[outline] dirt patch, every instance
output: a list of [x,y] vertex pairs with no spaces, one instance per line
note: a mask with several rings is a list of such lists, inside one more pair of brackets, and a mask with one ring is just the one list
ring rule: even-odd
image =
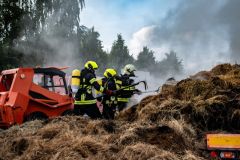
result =
[[21,139],[17,139],[13,141],[11,147],[11,151],[17,154],[18,155],[22,155],[24,151],[28,148],[29,144],[27,139],[23,138],[19,138]]

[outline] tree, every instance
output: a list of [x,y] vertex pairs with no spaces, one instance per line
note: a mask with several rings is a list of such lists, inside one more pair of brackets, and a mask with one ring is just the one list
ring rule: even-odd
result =
[[171,53],[165,53],[166,57],[166,58],[161,61],[157,63],[157,67],[156,67],[158,72],[156,72],[155,70],[155,76],[158,73],[158,74],[163,75],[172,75],[179,74],[181,73],[183,69],[182,60],[179,60],[179,59],[176,54],[176,52],[172,51],[169,52]]
[[68,0],[68,2],[61,0],[2,0],[0,3],[0,54],[1,61],[0,66],[3,69],[7,68],[7,66],[16,67],[20,65],[32,65],[41,64],[45,62],[46,56],[55,58],[56,51],[45,40],[49,37],[62,40],[63,43],[70,41],[76,43],[79,38],[81,33],[80,18],[79,19],[80,12],[84,6],[84,0]]
[[144,47],[143,48],[143,49],[138,55],[136,63],[135,63],[137,68],[140,70],[149,71],[151,72],[155,67],[155,61],[154,52],[152,50],[148,50],[150,49],[146,46]]
[[[15,67],[19,65],[21,61],[22,55],[17,53],[18,52],[14,52],[13,46],[15,45],[15,41],[14,40],[19,37],[21,32],[23,28],[23,24],[22,23],[21,18],[26,12],[25,10],[19,7],[20,2],[19,2],[15,0],[2,0],[0,3],[0,60],[1,58],[0,64],[0,68],[1,70],[12,67]],[[25,0],[22,4],[26,4]]]
[[109,66],[113,67],[115,69],[119,72],[121,71],[121,67],[122,69],[126,64],[133,63],[134,63],[134,61],[133,57],[129,55],[129,51],[121,35],[122,34],[118,34],[117,36],[117,40],[113,43],[109,57]]
[[93,60],[97,62],[101,71],[103,71],[106,67],[107,63],[107,59],[108,59],[107,55],[103,50],[102,42],[99,39],[100,34],[96,31],[95,32],[94,28],[88,29],[86,28],[84,33],[83,31],[80,42],[80,55],[82,63],[85,63],[86,61]]
[[24,29],[24,36],[26,36],[26,38],[31,38],[43,33],[60,35],[66,37],[68,37],[72,35],[72,34],[76,34],[80,29],[80,12],[83,8],[85,4],[83,0],[68,0],[67,2],[64,0],[33,0],[33,2],[31,1],[27,1],[29,5],[25,5],[21,7],[28,11],[22,18],[24,24],[27,24]]
[[[80,25],[80,19],[79,15],[84,6],[84,0],[68,0],[67,2],[63,0],[34,0],[34,7],[30,8],[30,12],[23,17],[23,21],[26,23],[30,21],[31,23],[25,27],[24,31],[24,35],[25,39],[19,39],[19,44],[17,49],[23,52],[27,55],[24,60],[24,64],[28,64],[25,62],[29,62],[29,58],[31,58],[33,63],[28,65],[51,64],[58,64],[65,58],[74,57],[78,50],[78,43],[80,39],[82,27]],[[71,55],[68,49],[71,48]],[[68,55],[65,55],[67,51]]]

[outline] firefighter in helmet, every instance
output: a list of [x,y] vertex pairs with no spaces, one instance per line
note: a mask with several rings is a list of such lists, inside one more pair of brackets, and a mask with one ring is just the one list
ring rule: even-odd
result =
[[89,61],[85,63],[84,67],[85,68],[81,70],[79,78],[80,78],[80,82],[78,90],[75,95],[74,109],[74,113],[77,115],[82,115],[86,114],[90,117],[94,119],[98,118],[102,118],[102,116],[96,104],[96,100],[94,96],[93,95],[93,88],[94,88],[98,91],[103,92],[108,95],[110,95],[113,93],[109,90],[107,90],[102,87],[96,80],[95,70],[99,69],[98,68],[98,66],[96,62],[94,61]]
[[123,70],[123,74],[118,78],[122,81],[121,90],[121,91],[118,96],[118,110],[121,111],[128,106],[127,105],[127,104],[132,96],[136,93],[139,94],[142,92],[135,88],[135,86],[131,86],[133,83],[134,85],[134,80],[131,78],[135,77],[135,73],[134,72],[136,71],[135,66],[131,64],[127,64],[124,68]]
[[[116,108],[118,103],[117,101],[116,92],[115,94],[109,95],[106,94],[101,97],[100,101],[102,102],[103,106],[103,113],[102,113],[104,118],[109,119],[114,119],[115,111],[116,113]],[[101,79],[101,85],[108,90],[115,91],[120,89],[119,83],[120,85],[121,81],[116,80],[117,73],[115,69],[109,68],[110,69],[106,69],[104,73],[104,78]]]

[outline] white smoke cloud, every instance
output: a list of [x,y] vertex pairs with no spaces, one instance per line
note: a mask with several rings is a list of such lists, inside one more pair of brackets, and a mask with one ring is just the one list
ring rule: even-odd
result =
[[[23,37],[18,40],[20,45],[16,46],[15,49],[26,55],[25,66],[32,66],[34,67],[42,65],[37,63],[43,62],[42,67],[70,67],[65,71],[70,74],[71,70],[77,68],[81,68],[82,66],[80,59],[76,56],[79,55],[79,42],[74,39],[74,36],[68,37],[64,34],[68,33],[69,29],[68,24],[64,24],[56,26],[57,22],[64,16],[63,13],[57,12],[53,14],[46,17],[45,21],[47,25],[43,27],[45,29],[40,32],[41,34],[36,37],[35,35],[29,35],[27,39]],[[41,56],[42,61],[38,62],[35,61],[34,56],[38,58],[38,61]],[[73,30],[76,31],[75,27]],[[67,8],[63,8],[63,10],[65,9]]]
[[156,19],[153,25],[143,27],[133,34],[129,44],[130,53],[134,53],[135,58],[144,45],[155,51],[156,60],[160,60],[164,57],[164,53],[173,50],[176,52],[178,57],[183,60],[184,67],[189,74],[200,70],[206,70],[220,63],[231,62],[239,62],[240,54],[239,55],[240,49],[239,50],[240,43],[239,28],[240,24],[238,19],[240,14],[239,12],[240,5],[240,1],[236,0],[227,1],[223,0],[207,1],[209,0],[197,0],[193,1],[187,0],[182,0],[176,8],[171,10],[165,17],[164,19]]
[[[154,33],[154,29],[158,26],[153,25],[151,26],[147,26],[142,28],[133,34],[128,45],[129,47],[130,53],[134,55],[133,56],[136,60],[138,55],[142,50],[144,46],[147,46],[151,48],[149,49],[154,49],[157,60],[159,60],[163,59],[165,55],[163,54],[169,51],[169,47],[167,45],[158,47],[159,46],[153,46],[151,41],[151,37],[152,37]],[[156,54],[158,53],[163,53],[161,54]]]
[[129,43],[129,48],[135,59],[136,58],[137,58],[138,53],[141,51],[142,47],[148,44],[150,44],[150,41],[148,39],[151,35],[152,34],[155,27],[156,26],[147,26],[142,28],[138,31],[133,34],[132,38]]

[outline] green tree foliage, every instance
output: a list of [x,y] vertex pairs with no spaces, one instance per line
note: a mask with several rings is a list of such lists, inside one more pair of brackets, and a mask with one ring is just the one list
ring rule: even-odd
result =
[[89,60],[93,60],[97,62],[99,64],[99,68],[101,72],[102,71],[106,68],[107,62],[107,58],[108,58],[107,54],[103,50],[102,42],[99,39],[100,34],[92,28],[91,29],[85,28],[83,31],[80,42],[80,57],[79,61],[80,61],[83,63]]
[[0,68],[3,69],[10,67],[16,67],[20,65],[31,65],[41,64],[45,62],[46,56],[52,55],[53,58],[55,55],[53,48],[44,40],[51,36],[56,39],[60,39],[65,42],[70,41],[77,43],[77,41],[80,36],[81,32],[80,19],[79,17],[81,9],[84,7],[84,0],[68,0],[67,2],[64,0],[0,0],[0,5]]
[[109,57],[109,66],[115,68],[119,73],[123,67],[127,64],[132,63],[134,63],[134,61],[133,57],[129,55],[129,51],[126,45],[125,46],[125,42],[120,34],[117,35],[117,40],[113,43]]
[[166,58],[160,61],[156,61],[154,56],[154,52],[152,51],[147,47],[143,47],[143,49],[139,54],[135,63],[135,66],[136,64],[138,70],[147,71],[151,73],[153,75],[158,77],[165,76],[169,76],[169,75],[173,76],[177,74],[181,74],[183,70],[183,67],[182,60],[178,60],[180,59],[178,58],[176,52],[172,51],[169,52],[171,53],[165,53]]
[[20,33],[23,28],[23,24],[21,20],[21,18],[26,12],[25,10],[19,7],[20,3],[15,0],[4,0],[0,1],[0,60],[0,70],[13,67],[20,65],[22,55],[15,52],[14,53],[13,46],[15,45],[15,41],[14,40],[20,36]]
[[183,69],[183,67],[182,60],[178,60],[180,59],[178,58],[176,52],[172,51],[169,52],[171,53],[165,53],[166,57],[167,58],[165,58],[161,61],[156,63],[156,69],[153,73],[158,76],[165,75],[174,75],[182,73]]
[[84,0],[67,0],[69,1],[61,0],[36,0],[30,1],[26,0],[28,3],[25,5],[21,5],[21,8],[23,8],[28,11],[22,18],[24,24],[27,24],[24,29],[24,36],[26,36],[26,38],[31,38],[37,36],[41,33],[45,32],[49,34],[53,34],[65,37],[69,37],[76,34],[80,29],[80,17],[79,17],[81,9],[84,7]]
[[151,50],[146,46],[144,47],[143,48],[143,49],[139,54],[137,58],[137,61],[135,62],[136,66],[139,70],[148,71],[152,71],[154,69],[156,61],[155,63],[155,61],[154,52]]
[[[77,53],[78,51],[77,47],[72,46],[77,46],[78,42],[80,39],[82,27],[80,25],[80,17],[79,17],[81,9],[84,7],[84,0],[68,0],[67,2],[63,0],[34,0],[34,7],[30,8],[30,12],[23,17],[24,23],[31,22],[28,26],[25,27],[24,34],[25,39],[19,39],[19,45],[18,50],[22,51],[27,55],[24,59],[24,64],[31,65],[27,63],[30,62],[34,62],[32,65],[48,63],[62,60],[63,54],[67,54],[65,49],[61,51],[59,47],[66,48],[72,48],[71,53]],[[67,53],[71,56],[75,55]],[[66,43],[70,44],[72,45],[66,45]],[[28,60],[32,59],[31,61]]]

